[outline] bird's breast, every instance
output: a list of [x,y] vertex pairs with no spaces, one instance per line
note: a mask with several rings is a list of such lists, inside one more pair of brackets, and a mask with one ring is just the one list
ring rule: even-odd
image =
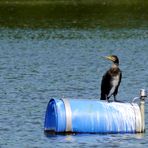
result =
[[112,80],[111,82],[113,86],[117,86],[119,82],[119,75],[115,76],[114,77],[113,75]]

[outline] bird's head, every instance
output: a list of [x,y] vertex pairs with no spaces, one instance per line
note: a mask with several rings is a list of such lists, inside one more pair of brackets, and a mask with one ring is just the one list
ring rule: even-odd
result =
[[105,56],[106,59],[112,61],[114,64],[119,65],[119,60],[117,56],[115,55],[108,55],[110,56]]

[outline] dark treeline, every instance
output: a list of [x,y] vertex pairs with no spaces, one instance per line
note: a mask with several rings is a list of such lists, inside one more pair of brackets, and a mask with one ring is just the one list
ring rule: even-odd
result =
[[3,4],[1,3],[6,4],[13,4],[11,3],[20,4],[45,4],[45,3],[48,4],[46,3],[51,4],[51,3],[54,4],[104,4],[115,5],[119,5],[124,4],[129,5],[142,4],[140,3],[147,4],[148,4],[148,1],[146,0],[1,0],[0,3]]
[[27,0],[0,0],[0,26],[3,27],[43,27],[41,28],[48,27],[79,27],[94,27],[98,26],[103,27],[135,27],[133,26],[143,27],[143,23],[147,28],[148,14],[148,1],[132,0],[91,0],[93,1],[87,0],[59,0],[61,1],[55,0]]

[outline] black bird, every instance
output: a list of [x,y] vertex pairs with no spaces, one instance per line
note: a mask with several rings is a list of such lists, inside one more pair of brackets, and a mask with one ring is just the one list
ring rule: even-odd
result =
[[115,55],[109,55],[111,56],[106,56],[105,58],[113,62],[112,66],[111,67],[103,76],[101,86],[101,100],[105,100],[109,101],[109,99],[113,94],[114,98],[114,101],[118,101],[116,100],[116,96],[118,92],[118,88],[120,84],[122,76],[122,73],[118,66],[119,66],[119,60],[117,56]]

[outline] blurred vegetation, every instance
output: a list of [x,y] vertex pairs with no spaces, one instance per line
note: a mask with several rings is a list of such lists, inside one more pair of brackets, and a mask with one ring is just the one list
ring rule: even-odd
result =
[[0,3],[3,4],[13,4],[11,3],[16,4],[31,4],[35,5],[40,4],[48,4],[46,3],[51,4],[101,4],[116,5],[120,5],[124,4],[129,5],[138,4],[145,3],[143,4],[148,4],[148,1],[146,0],[0,0]]
[[0,0],[0,27],[26,27],[37,28],[35,27],[43,28],[48,27],[46,28],[54,27],[56,28],[63,27],[90,28],[95,27],[107,27],[111,28],[124,27],[148,27],[148,0],[139,0]]

